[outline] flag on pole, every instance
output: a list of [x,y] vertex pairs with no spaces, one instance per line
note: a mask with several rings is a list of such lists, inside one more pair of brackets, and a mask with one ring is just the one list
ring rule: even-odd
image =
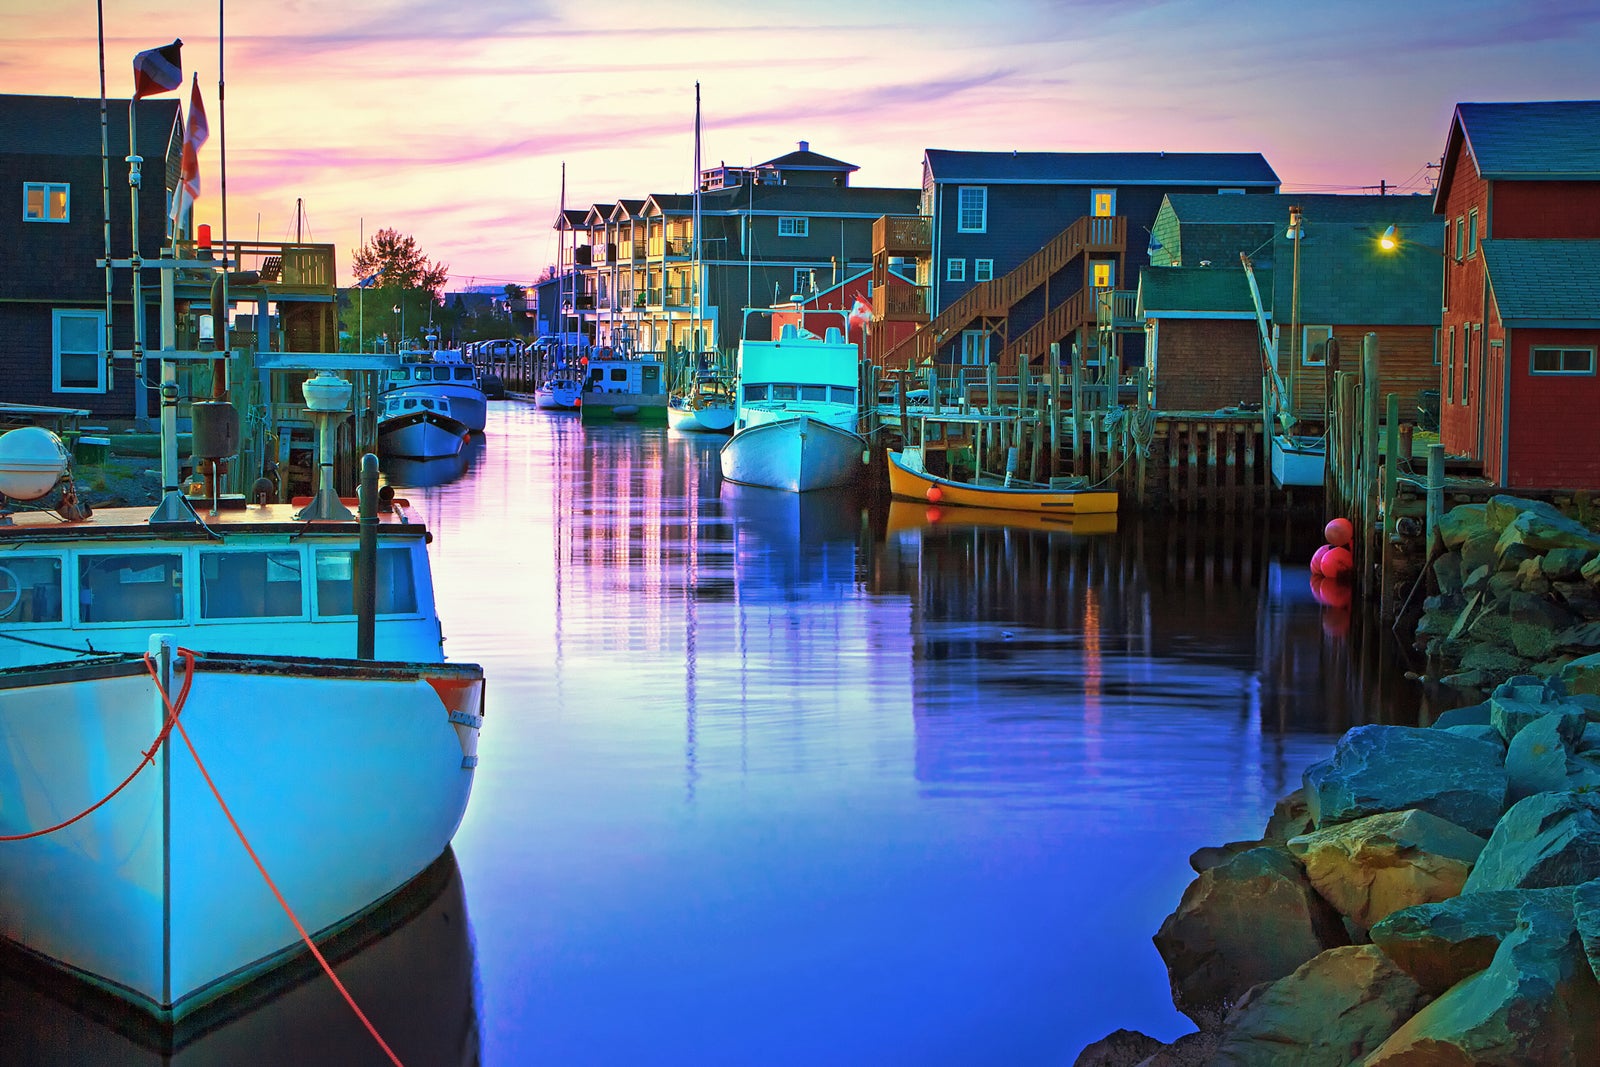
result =
[[182,151],[181,174],[183,187],[192,202],[198,199],[201,187],[198,163],[198,151],[208,138],[209,129],[196,74],[193,80],[189,114],[185,132]]
[[180,39],[167,46],[140,52],[134,58],[133,64],[135,80],[134,100],[181,87],[182,73],[180,50],[182,43]]
[[356,286],[358,288],[367,288],[372,286],[377,283],[383,272],[381,267],[375,272],[359,281]]
[[863,297],[858,296],[855,300],[848,317],[849,326],[862,327],[870,323],[873,318],[872,310]]

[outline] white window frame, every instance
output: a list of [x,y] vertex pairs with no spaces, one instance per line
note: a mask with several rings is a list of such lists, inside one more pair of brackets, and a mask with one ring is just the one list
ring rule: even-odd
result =
[[957,233],[985,233],[987,229],[987,186],[957,186]]
[[[85,309],[53,309],[52,314],[52,391],[59,393],[106,393],[106,371],[103,349],[105,330],[104,312]],[[61,342],[62,322],[68,318],[80,318],[93,320],[96,343],[92,350],[72,350],[65,354],[72,356],[93,355],[97,367],[96,384],[92,386],[62,384],[62,371],[61,358],[63,354]]]
[[988,364],[988,330],[964,330],[961,335],[961,348],[960,357],[962,366],[980,366]]
[[994,276],[994,260],[987,258],[976,258],[973,262],[973,281],[978,282],[991,281]]
[[779,216],[778,221],[778,236],[783,237],[805,238],[809,236],[809,217],[799,216]]
[[[1539,376],[1592,376],[1596,374],[1596,347],[1580,345],[1532,345],[1529,351],[1529,374]],[[1557,352],[1558,369],[1550,370],[1541,370],[1536,366],[1537,356],[1542,352]],[[1566,365],[1567,361],[1566,356],[1580,354],[1587,356],[1587,367],[1569,369]]]
[[1468,258],[1474,257],[1478,250],[1478,208],[1472,208],[1468,214],[1467,248],[1466,252]]
[[[1309,367],[1321,367],[1326,365],[1327,342],[1331,340],[1333,336],[1331,325],[1304,325],[1302,329],[1301,344],[1301,365]],[[1319,358],[1312,358],[1312,331],[1324,331],[1326,336],[1322,338],[1323,346],[1323,355]]]
[[961,282],[966,280],[966,259],[959,257],[947,258],[946,281]]
[[816,267],[796,267],[794,271],[794,286],[791,291],[794,296],[805,296],[816,291],[814,279]]
[[[69,183],[49,182],[23,182],[23,219],[28,222],[69,223],[71,218],[71,187]],[[28,206],[29,193],[34,190],[41,191],[43,198],[43,213],[38,215],[30,214]],[[58,218],[50,214],[52,195],[57,190],[64,195],[63,215]]]
[[[1090,192],[1090,215],[1096,217],[1115,217],[1117,192],[1116,188],[1092,188]],[[1102,196],[1107,197],[1109,202],[1109,211],[1102,216],[1097,209],[1097,202]]]

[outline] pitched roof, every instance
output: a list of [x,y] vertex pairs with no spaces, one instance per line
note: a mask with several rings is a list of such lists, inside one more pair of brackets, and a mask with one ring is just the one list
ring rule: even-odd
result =
[[[99,156],[101,152],[100,99],[0,94],[0,143],[8,155]],[[164,154],[179,120],[179,103],[176,98],[142,99],[135,106],[140,153],[147,162]],[[118,160],[128,155],[128,99],[107,99],[109,153]]]
[[[1141,270],[1138,294],[1139,313],[1158,316],[1163,312],[1190,313],[1213,313],[1212,317],[1254,318],[1254,305],[1243,269],[1164,267]],[[1270,293],[1273,271],[1257,269],[1257,284]]]
[[1102,182],[1124,186],[1139,185],[1279,186],[1279,179],[1260,153],[1083,152],[1085,153],[958,151],[926,148],[925,163],[937,182],[980,182],[990,184],[1084,184]]
[[1600,180],[1600,100],[1508,103],[1459,103],[1455,111],[1481,176],[1491,179]]
[[860,168],[855,165],[802,148],[757,165],[756,168],[773,168],[781,170],[809,170],[854,172]]
[[1509,327],[1532,326],[1600,328],[1600,240],[1501,239],[1484,241],[1480,244],[1489,280],[1501,318]]
[[[875,217],[886,214],[902,214],[915,211],[920,195],[919,190],[828,186],[753,185],[713,190],[701,194],[701,214],[738,215],[753,211],[757,213],[828,214],[849,214]],[[646,212],[686,214],[693,210],[693,194],[652,194],[647,203]]]

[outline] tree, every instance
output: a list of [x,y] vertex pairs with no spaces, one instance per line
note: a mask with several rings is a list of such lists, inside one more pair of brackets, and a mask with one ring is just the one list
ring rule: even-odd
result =
[[425,290],[438,302],[449,276],[448,265],[431,262],[418,246],[414,238],[391,228],[377,230],[364,246],[353,253],[352,270],[355,280],[360,281],[382,271],[377,283],[381,286]]

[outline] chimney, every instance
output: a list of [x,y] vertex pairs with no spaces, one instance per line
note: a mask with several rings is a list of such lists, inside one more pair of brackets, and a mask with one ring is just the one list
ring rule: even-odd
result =
[[802,140],[797,142],[799,152],[805,152],[809,151],[809,145],[807,141]]

